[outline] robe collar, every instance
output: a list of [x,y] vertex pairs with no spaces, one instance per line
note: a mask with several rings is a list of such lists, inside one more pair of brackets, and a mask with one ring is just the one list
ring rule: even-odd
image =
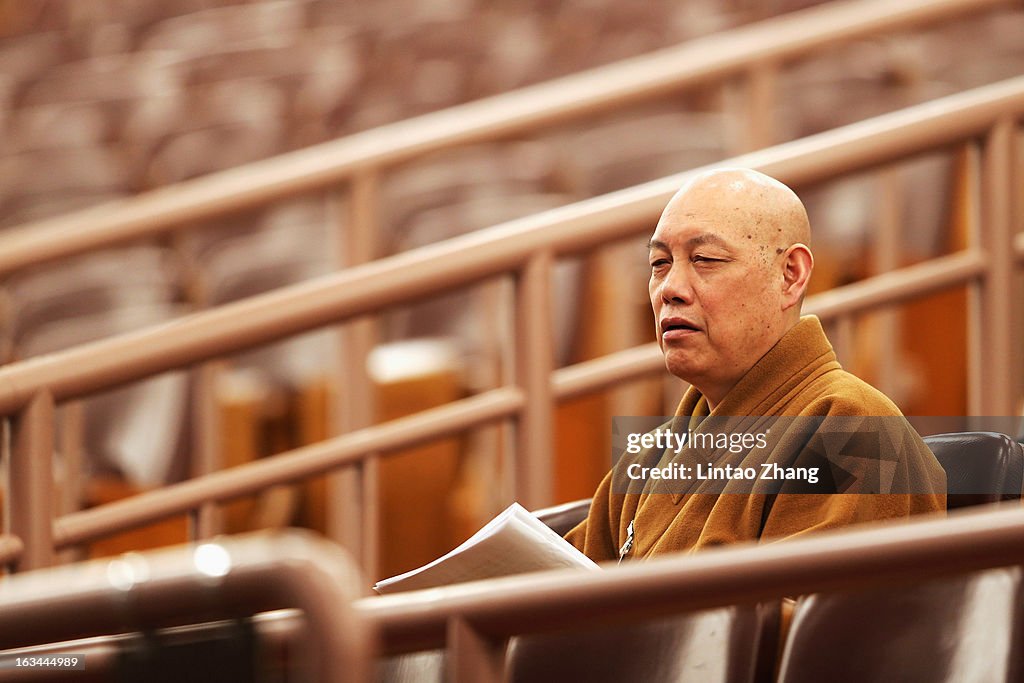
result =
[[[709,415],[716,416],[774,415],[784,403],[796,386],[813,374],[842,369],[817,317],[812,315],[802,317],[778,342],[747,371]],[[696,417],[707,413],[707,401],[700,391],[691,386],[685,393],[676,411],[676,417]]]

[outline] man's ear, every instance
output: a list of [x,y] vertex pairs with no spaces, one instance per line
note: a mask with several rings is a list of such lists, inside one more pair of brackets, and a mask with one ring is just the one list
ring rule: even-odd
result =
[[801,243],[796,243],[789,247],[783,257],[783,311],[801,303],[809,282],[814,263],[812,254],[809,247]]

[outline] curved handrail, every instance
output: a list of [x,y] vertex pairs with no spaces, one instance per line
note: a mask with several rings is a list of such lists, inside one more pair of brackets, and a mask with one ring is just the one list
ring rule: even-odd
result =
[[334,187],[358,173],[376,170],[445,148],[494,139],[645,101],[686,87],[793,60],[822,47],[1014,4],[1014,0],[854,0],[830,3],[687,42],[679,46],[371,130],[107,204],[9,229],[0,234],[0,275],[31,265],[154,235],[204,219],[265,204],[296,195]]
[[372,631],[357,619],[350,605],[354,599],[364,594],[363,583],[349,556],[337,546],[306,532],[291,530],[223,538],[206,544],[165,549],[20,574],[0,582],[0,640],[7,649],[138,630],[242,616],[285,608],[300,608],[307,619],[306,641],[313,643],[319,681],[369,681]]
[[[657,216],[672,193],[697,169],[483,230],[152,327],[0,368],[0,414],[11,414],[42,390],[50,391],[56,400],[64,400],[263,344],[380,309],[385,305],[408,301],[410,296],[428,296],[507,272],[517,272],[533,254],[569,255],[639,232]],[[722,164],[757,168],[792,185],[835,177],[978,136],[1009,115],[1018,120],[1024,113],[1024,77],[1018,77],[728,160]],[[967,262],[965,273],[972,273],[974,266]]]

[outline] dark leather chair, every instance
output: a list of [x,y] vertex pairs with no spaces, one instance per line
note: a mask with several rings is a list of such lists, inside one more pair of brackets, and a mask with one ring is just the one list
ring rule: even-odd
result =
[[562,683],[566,681],[587,681],[591,683],[638,681],[649,683],[752,683],[772,680],[778,641],[779,604],[733,606],[654,621],[513,638],[509,646],[506,679],[512,683]]
[[588,498],[537,510],[533,514],[558,534],[563,536],[587,517],[592,499]]
[[[570,681],[606,682],[641,681],[649,683],[767,683],[773,680],[774,665],[778,648],[779,611],[778,603],[754,606],[736,606],[643,623],[513,638],[508,645],[506,679],[511,683],[564,683]],[[433,650],[383,659],[378,662],[375,680],[379,683],[438,683],[450,679],[445,651]]]
[[945,470],[947,478],[947,509],[951,510],[969,506],[1019,499],[1024,485],[1024,448],[1009,436],[994,432],[963,432],[926,436],[924,440]]
[[443,683],[449,679],[447,672],[447,658],[444,650],[429,650],[420,652],[391,656],[378,659],[373,677],[374,683]]
[[1017,647],[1014,638],[1021,582],[1019,566],[908,586],[895,586],[879,590],[813,595],[802,598],[797,603],[780,666],[779,683],[817,683],[825,680],[835,683],[874,681],[926,681],[934,683],[965,681],[1016,681]]

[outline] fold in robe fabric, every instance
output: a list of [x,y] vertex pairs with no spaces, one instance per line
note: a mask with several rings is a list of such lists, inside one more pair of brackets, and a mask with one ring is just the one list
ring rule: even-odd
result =
[[[706,399],[693,386],[685,393],[672,423],[677,431],[764,434],[764,447],[735,452],[727,448],[685,446],[679,450],[651,448],[623,457],[600,484],[586,519],[564,537],[596,562],[616,559],[628,536],[627,527],[633,522],[634,538],[628,557],[633,559],[751,540],[771,541],[857,523],[901,518],[920,513],[942,513],[945,509],[945,475],[938,461],[893,403],[879,391],[841,368],[816,316],[805,316],[742,377],[708,416]],[[750,467],[760,472],[775,465],[805,472],[815,467],[822,473],[819,482],[764,480],[673,481],[630,478],[628,464],[646,467],[685,466],[691,467]]]

